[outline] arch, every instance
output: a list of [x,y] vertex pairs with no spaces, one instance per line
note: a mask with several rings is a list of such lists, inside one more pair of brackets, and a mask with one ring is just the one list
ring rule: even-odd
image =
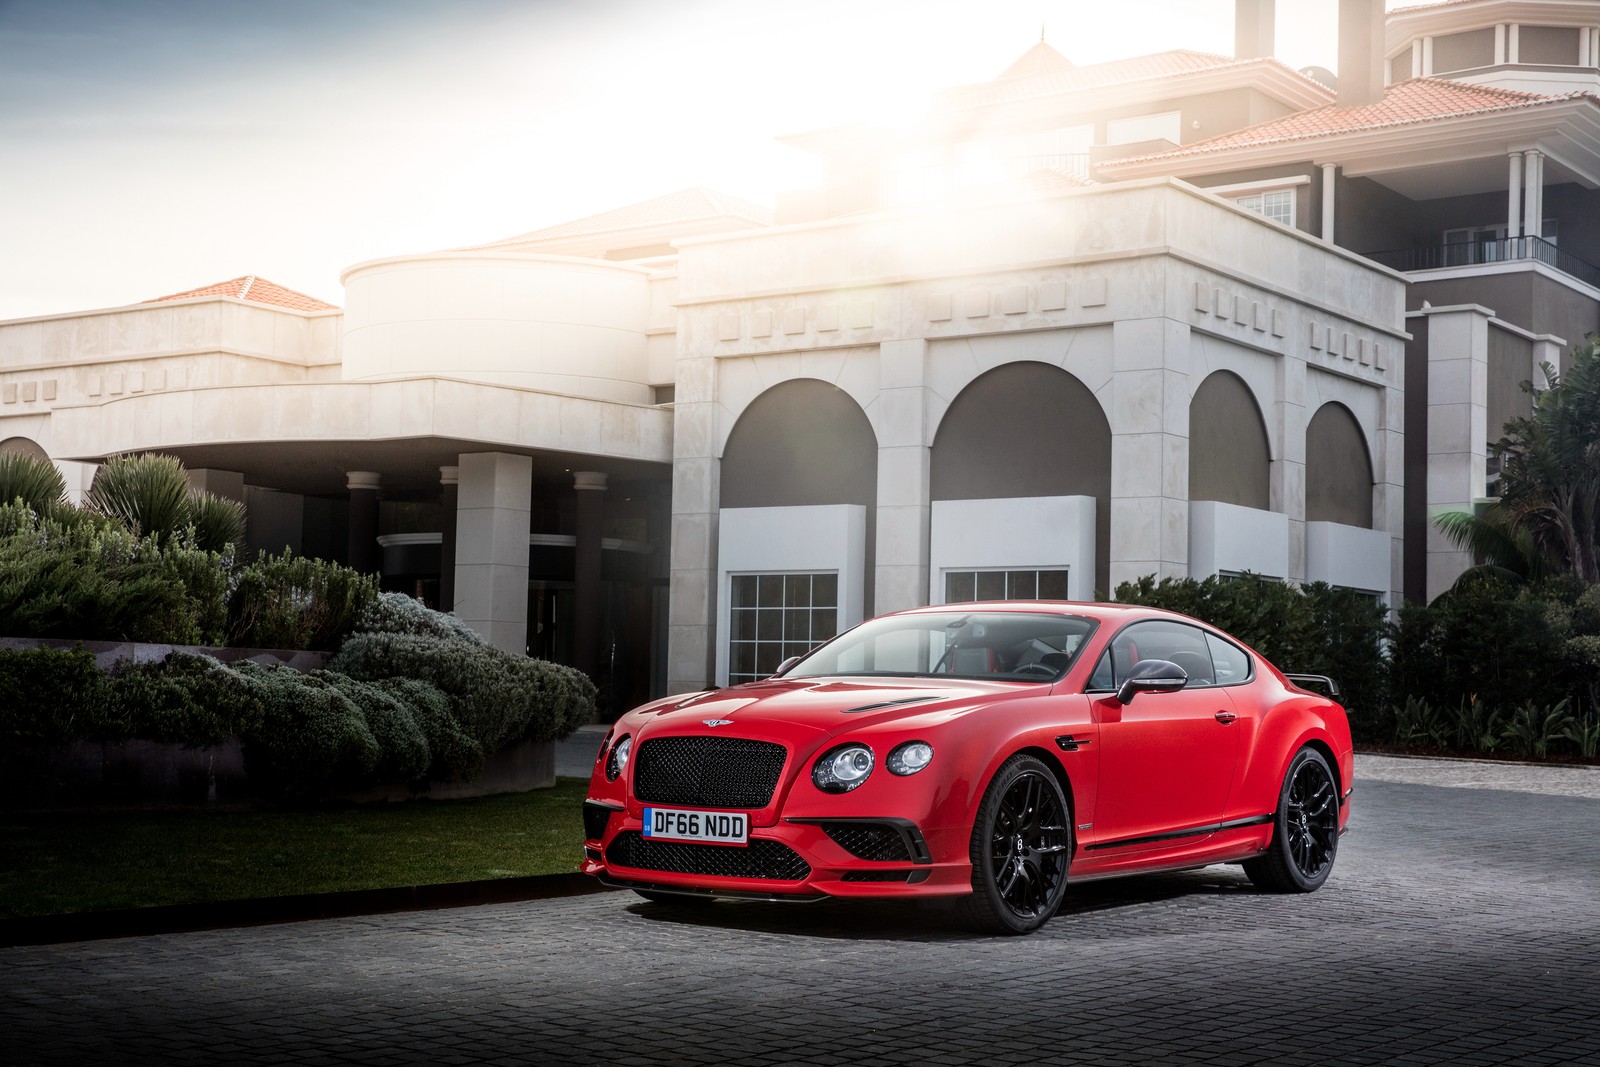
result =
[[26,437],[15,436],[0,441],[0,453],[18,453],[42,460],[48,460],[49,456],[45,449],[36,442]]
[[1215,501],[1270,511],[1270,476],[1271,450],[1265,422],[1249,385],[1235,372],[1219,370],[1210,374],[1193,394],[1189,414],[1189,499]]
[[1109,590],[1109,558],[1112,434],[1104,411],[1095,395],[1071,373],[1044,362],[1022,361],[1002,365],[977,377],[954,398],[937,428],[931,451],[930,496],[932,500],[989,499],[1019,497],[1087,496],[1095,498],[1096,564],[1094,581],[1096,589]]
[[815,379],[792,379],[768,389],[753,400],[736,421],[722,453],[720,505],[729,508],[841,504],[862,504],[871,512],[876,503],[877,440],[867,416],[848,394],[830,383]]
[[1373,528],[1373,467],[1366,437],[1355,414],[1342,403],[1330,401],[1318,408],[1306,428],[1306,521],[1325,521],[1366,528]]

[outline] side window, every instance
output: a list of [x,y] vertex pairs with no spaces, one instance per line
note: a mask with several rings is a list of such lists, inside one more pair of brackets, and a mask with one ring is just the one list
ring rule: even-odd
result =
[[1112,691],[1115,687],[1110,650],[1108,649],[1101,657],[1089,679],[1085,691],[1094,692],[1103,692]]
[[1251,678],[1252,671],[1251,660],[1246,652],[1229,642],[1210,633],[1205,634],[1206,639],[1215,668],[1215,676],[1217,685],[1230,685],[1243,683]]
[[1103,658],[1089,684],[1089,688],[1095,688],[1105,670],[1109,672],[1110,680],[1105,688],[1113,688],[1123,679],[1134,664],[1144,659],[1161,659],[1170,661],[1183,668],[1189,677],[1188,687],[1216,685],[1217,677],[1207,639],[1208,635],[1197,627],[1183,623],[1155,620],[1130,625],[1114,638],[1109,649],[1109,663]]

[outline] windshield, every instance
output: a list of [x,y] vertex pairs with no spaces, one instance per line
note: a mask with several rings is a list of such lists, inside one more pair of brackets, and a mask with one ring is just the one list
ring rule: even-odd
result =
[[899,677],[948,676],[1014,681],[1051,682],[1063,676],[1097,625],[1093,620],[1075,616],[1035,613],[957,610],[945,613],[923,613],[885,617],[862,624],[818,648],[781,675],[786,678],[832,675],[890,675]]

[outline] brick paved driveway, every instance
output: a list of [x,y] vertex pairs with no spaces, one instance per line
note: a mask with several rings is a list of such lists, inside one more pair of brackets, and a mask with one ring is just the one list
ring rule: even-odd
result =
[[1078,887],[1063,914],[1029,939],[992,939],[940,931],[927,913],[889,908],[775,907],[720,903],[704,910],[662,908],[619,893],[509,905],[0,951],[0,1062],[29,1063],[595,1063],[1369,1063],[1600,1064],[1600,800],[1368,780],[1359,782],[1356,814],[1331,882],[1310,898],[1261,896],[1232,868]]

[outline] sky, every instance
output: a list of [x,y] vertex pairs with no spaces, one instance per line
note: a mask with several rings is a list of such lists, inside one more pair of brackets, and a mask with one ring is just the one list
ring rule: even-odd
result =
[[[491,241],[698,185],[771,204],[774,192],[815,183],[814,161],[775,137],[862,120],[909,121],[938,89],[994,78],[1041,36],[1079,66],[1173,48],[1232,53],[1233,0],[499,0],[0,0],[0,320],[119,306],[251,273],[342,306],[341,271],[360,261]],[[1277,55],[1289,65],[1336,67],[1336,0],[1277,0]]]

